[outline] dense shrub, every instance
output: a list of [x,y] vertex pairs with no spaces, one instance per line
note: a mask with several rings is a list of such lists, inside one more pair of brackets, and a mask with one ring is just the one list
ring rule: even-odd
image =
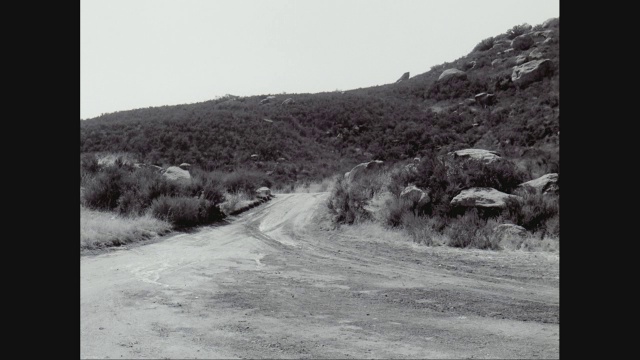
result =
[[92,180],[86,182],[83,199],[86,206],[94,209],[107,210],[114,210],[118,204],[118,200],[122,194],[122,178],[126,175],[123,170],[115,167],[109,167],[98,173]]
[[544,234],[549,233],[552,235],[559,235],[559,197],[554,195],[534,194],[524,194],[521,200],[510,199],[507,203],[507,208],[505,211],[505,217],[516,224],[522,226],[526,229],[532,232],[537,232],[541,231]]
[[207,200],[189,197],[175,197],[161,196],[152,202],[150,209],[153,216],[169,222],[177,228],[191,227],[197,225],[210,223],[223,218],[223,215],[218,206],[212,202]]
[[493,235],[493,227],[496,223],[483,220],[478,214],[477,209],[472,209],[449,223],[451,224],[445,229],[444,233],[449,239],[448,245],[454,247],[470,247],[482,249],[500,249],[497,239]]
[[239,170],[228,174],[223,178],[222,184],[227,191],[232,192],[243,192],[249,194],[254,194],[257,189],[262,186],[271,187],[273,182],[263,173],[254,171],[244,170]]

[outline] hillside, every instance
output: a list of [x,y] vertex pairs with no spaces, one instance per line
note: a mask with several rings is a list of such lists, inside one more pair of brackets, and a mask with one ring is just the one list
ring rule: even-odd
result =
[[[483,40],[467,55],[451,62],[432,67],[428,72],[394,83],[374,87],[315,94],[277,94],[267,100],[267,95],[244,97],[229,96],[196,104],[157,107],[112,113],[80,122],[80,153],[105,152],[130,152],[148,163],[166,166],[186,162],[206,170],[232,171],[241,168],[263,171],[280,183],[318,179],[348,170],[355,164],[374,159],[389,161],[405,161],[416,156],[429,157],[464,148],[479,148],[497,151],[514,162],[532,178],[551,172],[559,173],[559,18],[534,27],[518,25],[492,38]],[[535,64],[542,63],[539,69],[514,80],[514,67],[518,64]],[[438,80],[444,71],[455,68],[462,72]],[[495,96],[474,98],[478,94],[484,92]]]

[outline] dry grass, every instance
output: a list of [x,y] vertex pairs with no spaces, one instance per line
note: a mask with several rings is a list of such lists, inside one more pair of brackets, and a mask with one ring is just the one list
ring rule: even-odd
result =
[[235,192],[231,193],[227,192],[224,195],[226,201],[220,204],[220,208],[225,215],[228,215],[238,210],[246,207],[250,205],[255,202],[255,198],[249,195],[244,192]]
[[277,187],[273,189],[273,193],[311,193],[326,192],[331,191],[335,184],[336,178],[326,178],[321,181],[309,182],[288,186]]
[[146,240],[169,232],[172,228],[170,224],[147,215],[135,217],[124,217],[114,213],[91,210],[81,206],[80,211],[80,243],[81,251],[98,249],[115,246]]

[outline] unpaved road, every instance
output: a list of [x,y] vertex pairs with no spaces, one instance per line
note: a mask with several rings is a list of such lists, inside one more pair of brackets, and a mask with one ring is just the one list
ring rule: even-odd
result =
[[321,229],[324,202],[327,193],[311,194],[283,194],[222,226],[204,228],[194,233],[176,235],[151,244],[81,258],[81,354],[82,358],[455,358],[559,358],[559,257],[553,254],[432,248]]

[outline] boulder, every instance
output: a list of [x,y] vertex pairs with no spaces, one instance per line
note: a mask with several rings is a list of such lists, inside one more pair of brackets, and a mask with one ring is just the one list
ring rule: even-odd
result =
[[557,42],[556,38],[550,37],[546,39],[542,42],[543,45],[547,45],[552,44]]
[[438,79],[438,81],[447,80],[454,78],[467,79],[467,75],[465,72],[455,68],[451,68],[446,70],[442,72]]
[[277,162],[283,162],[287,160],[283,157],[281,157],[277,159]]
[[190,164],[186,163],[182,163],[178,166],[182,169],[185,170],[190,170],[188,169],[192,166]]
[[492,188],[474,187],[460,192],[460,193],[451,200],[451,205],[456,206],[490,208],[502,208],[506,207],[506,201],[512,198],[517,199],[520,197],[504,193]]
[[429,196],[429,190],[425,191],[419,188],[414,185],[410,185],[405,188],[400,194],[400,198],[408,200],[414,203],[425,204],[430,202],[431,200]]
[[295,100],[291,98],[287,98],[289,99],[284,100],[281,105],[287,105],[294,104],[295,102]]
[[410,75],[410,72],[406,72],[395,82],[398,83],[409,79]]
[[273,100],[275,100],[275,96],[267,96],[267,97],[262,100],[261,100],[259,104],[261,105],[270,103]]
[[528,192],[542,194],[555,194],[559,193],[559,175],[556,173],[550,173],[542,176],[536,179],[531,180],[526,182],[519,185],[519,188]]
[[262,187],[256,190],[257,197],[262,198],[268,198],[272,196],[271,191],[268,187]]
[[164,171],[163,176],[167,178],[168,180],[177,181],[189,181],[191,180],[191,176],[188,170],[186,170],[176,166],[171,166]]
[[252,160],[256,161],[259,157],[257,154],[253,154],[250,156],[251,160]]
[[449,153],[448,155],[453,157],[454,160],[459,160],[457,159],[480,161],[486,163],[490,163],[499,160],[501,158],[496,151],[492,151],[481,149],[462,149],[464,150],[459,150]]
[[530,61],[519,66],[514,66],[511,78],[514,84],[521,87],[540,80],[547,76],[551,75],[553,71],[551,59],[543,59],[541,60],[536,60]]
[[469,61],[466,63],[465,64],[463,68],[464,68],[464,71],[466,71],[474,69],[477,63],[475,60],[471,60],[473,61]]
[[535,42],[531,35],[527,34],[524,34],[519,36],[514,39],[513,40],[511,44],[512,48],[518,50],[526,50],[533,46]]
[[264,121],[269,123],[273,123],[273,120],[267,118],[263,118]]
[[350,171],[345,174],[345,178],[348,184],[360,177],[366,172],[380,167],[383,161],[377,160],[368,162],[357,165]]
[[475,96],[475,101],[479,104],[484,106],[482,107],[490,106],[494,104],[496,99],[495,94],[491,94],[484,92],[476,95]]
[[543,41],[548,38],[550,38],[553,34],[554,33],[553,30],[546,30],[544,31],[537,31],[530,34],[534,40],[535,42]]

